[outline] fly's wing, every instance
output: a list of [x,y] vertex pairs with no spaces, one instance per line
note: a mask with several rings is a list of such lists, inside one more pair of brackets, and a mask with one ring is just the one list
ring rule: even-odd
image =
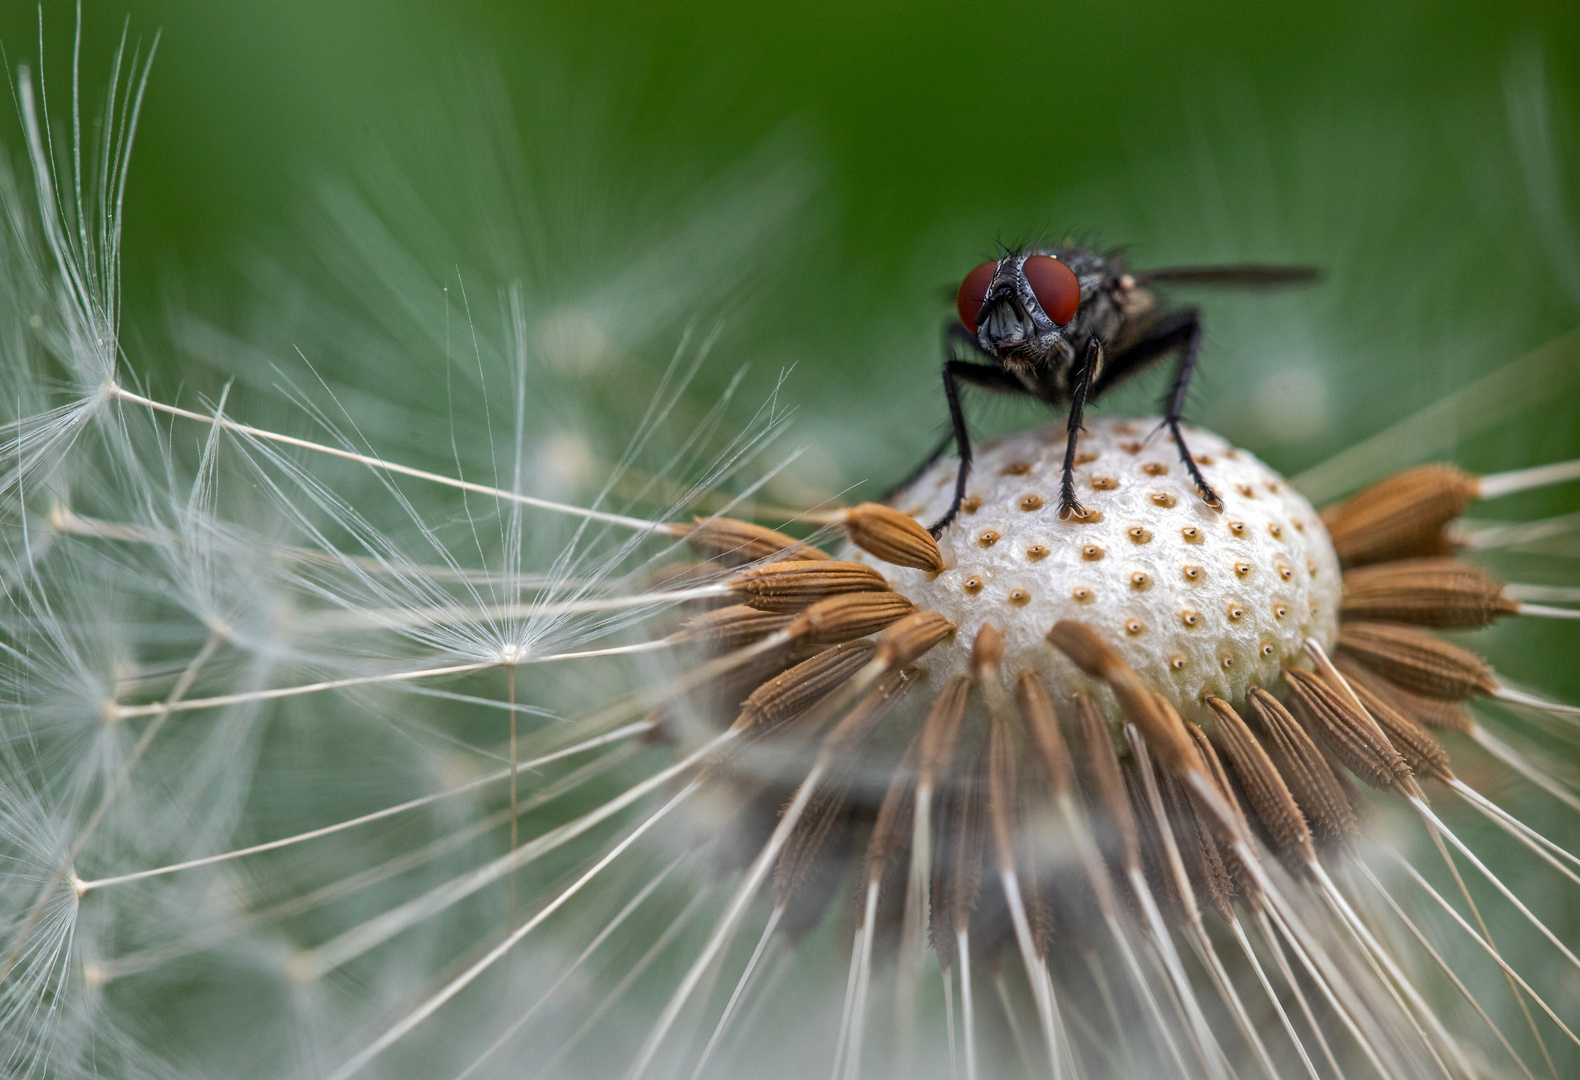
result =
[[1320,278],[1320,272],[1314,267],[1242,264],[1235,265],[1163,268],[1136,274],[1135,279],[1140,286],[1161,283],[1196,285],[1220,285],[1246,287],[1266,287],[1312,283]]

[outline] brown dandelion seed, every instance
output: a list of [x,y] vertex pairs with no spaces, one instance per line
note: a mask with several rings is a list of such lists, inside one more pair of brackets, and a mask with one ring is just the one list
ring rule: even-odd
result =
[[1193,746],[1176,715],[1159,708],[1156,694],[1099,636],[1083,623],[1061,619],[1045,635],[1049,643],[1063,652],[1085,673],[1108,683],[1125,714],[1141,731],[1148,745],[1165,768],[1177,775],[1201,772]]
[[[788,627],[797,617],[790,613],[762,611],[742,603],[716,609],[691,619],[669,639],[679,644],[695,645],[712,651],[723,652],[735,650]],[[873,592],[873,597],[886,595]]]
[[892,860],[906,852],[913,823],[917,784],[917,765],[923,741],[922,731],[918,730],[908,747],[886,791],[878,812],[866,850],[869,883],[881,883]]
[[864,564],[831,560],[786,560],[747,570],[727,583],[732,590],[742,595],[743,602],[761,610],[779,612],[799,611],[831,594],[870,591],[888,591],[888,585],[880,573]]
[[1371,689],[1367,682],[1351,678],[1346,674],[1346,682],[1386,737],[1388,742],[1396,749],[1415,774],[1446,782],[1454,779],[1447,752],[1436,738],[1423,725],[1392,706],[1388,700]]
[[1427,697],[1458,701],[1496,692],[1499,686],[1490,668],[1475,654],[1417,629],[1385,623],[1345,620],[1341,626],[1338,648],[1384,678],[1404,689]]
[[738,729],[761,734],[806,711],[845,682],[873,657],[878,647],[871,641],[856,641],[830,647],[759,686],[743,703],[734,725]]
[[[804,893],[815,890],[820,860],[847,822],[859,750],[917,680],[916,668],[889,673],[851,709],[826,738],[822,752],[831,764],[828,775],[792,830],[775,865],[774,884],[776,904],[785,908],[802,899]],[[810,897],[804,902],[815,903]]]
[[1358,835],[1358,826],[1345,789],[1312,739],[1282,704],[1261,688],[1253,688],[1247,695],[1261,722],[1267,752],[1316,836],[1326,843],[1347,843]]
[[875,660],[893,669],[910,663],[953,634],[956,629],[955,624],[937,611],[922,610],[905,617],[888,627],[878,639]]
[[1094,812],[1111,830],[1124,867],[1140,870],[1141,862],[1138,829],[1126,795],[1123,775],[1108,727],[1085,692],[1077,691],[1071,695],[1071,736],[1072,758],[1076,763],[1083,787],[1094,806]]
[[1306,819],[1274,761],[1237,712],[1226,702],[1210,695],[1205,702],[1214,714],[1218,740],[1253,811],[1266,829],[1279,853],[1303,864],[1315,861],[1315,853]]
[[939,573],[944,569],[943,559],[936,541],[917,520],[893,508],[875,503],[864,503],[845,512],[841,522],[853,544],[877,558],[890,564]]
[[685,537],[688,545],[701,557],[731,568],[771,558],[805,561],[831,560],[831,556],[821,550],[769,529],[750,523],[728,518],[698,518],[692,526],[672,526],[672,531]]
[[787,628],[788,635],[799,644],[829,645],[872,634],[913,613],[916,607],[902,595],[890,592],[869,592],[836,595],[817,602],[800,614]]
[[1343,652],[1334,656],[1334,664],[1357,691],[1363,686],[1399,713],[1421,725],[1469,733],[1473,727],[1473,722],[1462,704],[1412,693],[1382,677]]
[[[1236,896],[1254,896],[1260,891],[1254,876],[1244,864],[1234,849],[1219,842],[1216,830],[1197,817],[1197,828],[1204,847],[1216,854],[1228,880],[1225,885],[1229,892],[1219,910],[1225,918],[1233,918],[1232,912],[1227,910],[1228,902]],[[1194,723],[1186,721],[1185,726],[1197,751],[1198,757],[1212,779],[1219,796],[1230,810],[1242,835],[1249,833],[1249,822],[1228,776],[1228,772],[1216,749],[1204,731]],[[1183,787],[1175,785],[1181,796],[1185,795]]]
[[1343,574],[1342,614],[1348,618],[1386,621],[1445,628],[1482,626],[1519,609],[1518,603],[1505,597],[1501,581],[1478,566],[1449,558],[1423,558],[1376,564],[1348,570]]
[[1355,775],[1374,787],[1410,795],[1419,793],[1408,765],[1370,716],[1359,710],[1345,692],[1314,672],[1291,668],[1282,672],[1291,689],[1291,709],[1314,739]]
[[918,787],[932,788],[949,771],[972,683],[971,676],[957,675],[945,684],[923,724],[920,736],[918,771]]
[[1045,683],[1033,669],[1020,671],[1014,686],[1014,697],[1024,727],[1038,751],[1052,790],[1057,794],[1072,794],[1075,787],[1075,775],[1072,759]]
[[[1154,777],[1161,802],[1190,886],[1197,894],[1203,894],[1212,907],[1225,917],[1232,917],[1231,905],[1235,890],[1211,829],[1198,813],[1196,805],[1179,779],[1160,769],[1154,769]],[[1191,741],[1198,766],[1211,777],[1212,769],[1197,743],[1192,726],[1179,719],[1176,714],[1175,719]],[[1159,697],[1159,707],[1173,715],[1173,707]],[[1156,813],[1150,817],[1156,823]]]
[[1480,491],[1476,477],[1452,465],[1431,464],[1402,471],[1375,484],[1338,505],[1324,510],[1321,516],[1342,564],[1347,567],[1410,557],[1446,555],[1449,550],[1443,527],[1460,515]]

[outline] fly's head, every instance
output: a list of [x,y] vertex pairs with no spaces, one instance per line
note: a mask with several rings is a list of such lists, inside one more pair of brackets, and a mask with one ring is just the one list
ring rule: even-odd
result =
[[1035,369],[1049,356],[1080,308],[1081,284],[1075,272],[1064,262],[1049,254],[1013,252],[997,260],[981,263],[966,276],[957,295],[957,308],[961,323],[975,338],[979,346],[1007,370]]

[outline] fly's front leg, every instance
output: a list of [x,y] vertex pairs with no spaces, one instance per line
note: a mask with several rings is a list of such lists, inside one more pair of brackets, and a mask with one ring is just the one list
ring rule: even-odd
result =
[[1060,504],[1058,514],[1061,519],[1084,518],[1087,512],[1076,499],[1073,475],[1078,440],[1082,429],[1084,409],[1092,383],[1092,374],[1099,365],[1103,347],[1099,339],[1091,337],[1083,348],[1071,394],[1071,403],[1067,421],[1067,443],[1062,473]]
[[1221,512],[1223,508],[1222,501],[1203,475],[1187,447],[1180,427],[1187,396],[1189,382],[1197,362],[1202,335],[1200,322],[1192,311],[1188,322],[1181,329],[1187,331],[1183,350],[1180,357],[1173,386],[1169,397],[1164,421],[1179,451],[1181,459],[1196,486],[1203,501],[1212,508]]
[[957,516],[965,496],[965,490],[972,462],[970,437],[958,389],[962,383],[996,391],[1026,393],[1025,388],[1009,374],[996,367],[950,359],[943,367],[943,380],[959,461],[954,492],[948,511],[928,528],[930,533],[936,540]]
[[[951,441],[958,441],[960,426],[955,424],[954,429],[942,438],[924,460],[902,479],[889,487],[879,498],[879,502],[888,503],[901,491],[909,487],[940,458]],[[950,320],[944,327],[943,336],[945,357],[948,362],[955,362],[960,354],[956,346],[976,347],[975,339],[958,321]],[[978,368],[983,365],[970,365]]]

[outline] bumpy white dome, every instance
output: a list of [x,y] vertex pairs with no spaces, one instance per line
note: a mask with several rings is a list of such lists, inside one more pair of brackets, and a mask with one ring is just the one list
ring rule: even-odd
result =
[[[1202,503],[1166,435],[1147,438],[1159,425],[1155,419],[1092,421],[1081,438],[1075,473],[1077,496],[1089,513],[1085,521],[1059,519],[1058,498],[1064,443],[1062,424],[980,445],[964,509],[939,543],[948,569],[938,574],[880,564],[853,548],[840,556],[874,563],[915,604],[942,612],[960,627],[955,640],[927,657],[929,690],[968,668],[970,643],[985,620],[1006,635],[1004,670],[1010,678],[1027,666],[1039,670],[1058,699],[1077,686],[1088,688],[1112,720],[1119,715],[1109,692],[1085,678],[1043,638],[1058,619],[1077,619],[1094,628],[1188,719],[1203,719],[1202,697],[1211,693],[1238,705],[1252,685],[1272,685],[1282,666],[1303,662],[1302,641],[1310,635],[1329,648],[1336,636],[1341,584],[1338,562],[1321,521],[1309,503],[1266,465],[1209,431],[1186,429],[1187,445],[1225,503],[1221,514]],[[944,514],[952,492],[957,462],[941,460],[895,498],[894,505],[927,524]]]

